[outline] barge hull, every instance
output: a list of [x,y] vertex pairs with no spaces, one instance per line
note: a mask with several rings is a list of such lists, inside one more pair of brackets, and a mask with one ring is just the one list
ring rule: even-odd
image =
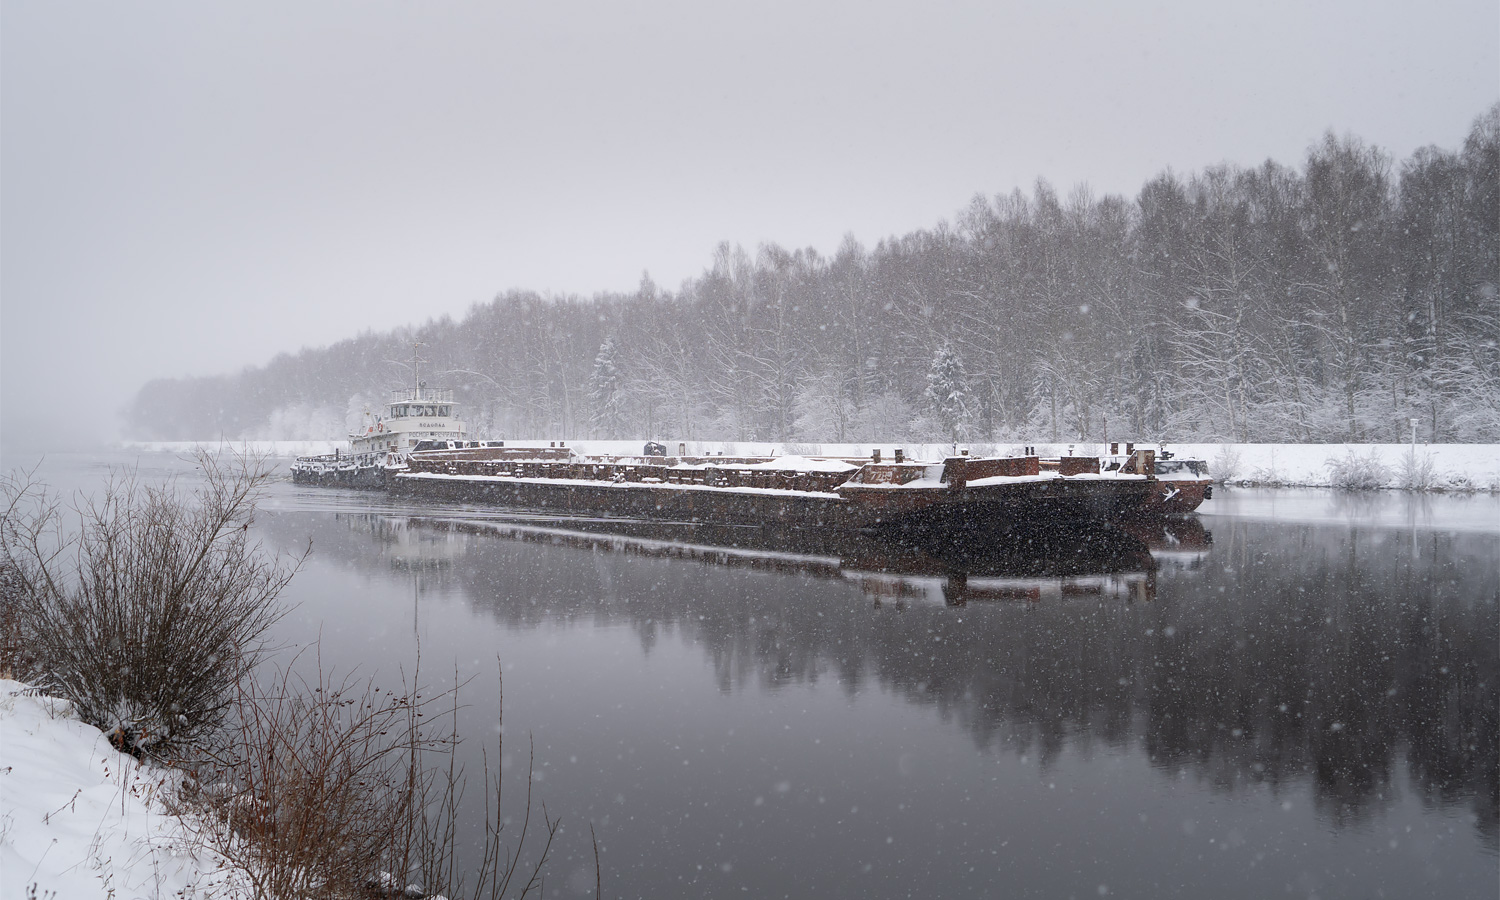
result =
[[292,480],[294,484],[342,487],[367,490],[382,490],[387,488],[389,484],[388,470],[377,466],[313,471],[301,469],[292,469]]
[[841,494],[769,490],[673,487],[625,482],[442,475],[433,473],[400,473],[389,478],[387,489],[394,495],[414,499],[487,504],[576,515],[673,522],[887,532],[928,532],[975,537],[1026,527],[1106,522],[1122,519],[1140,508],[1155,485],[1144,481],[1069,481],[1062,479],[992,488],[909,490],[871,489]]

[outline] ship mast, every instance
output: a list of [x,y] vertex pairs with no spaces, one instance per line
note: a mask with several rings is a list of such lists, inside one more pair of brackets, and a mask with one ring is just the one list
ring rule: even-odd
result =
[[418,350],[421,346],[425,346],[425,342],[417,341],[413,343],[414,353],[412,360],[414,375],[414,400],[421,401],[420,388],[420,363],[424,361],[419,355]]

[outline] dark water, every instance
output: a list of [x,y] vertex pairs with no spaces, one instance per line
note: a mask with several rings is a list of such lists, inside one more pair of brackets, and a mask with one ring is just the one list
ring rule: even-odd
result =
[[298,608],[281,626],[284,641],[304,645],[320,634],[324,667],[390,674],[416,660],[434,684],[472,675],[463,722],[473,752],[493,737],[500,712],[495,666],[504,666],[504,753],[513,801],[534,741],[536,794],[564,823],[547,888],[557,897],[593,894],[591,823],[599,839],[606,897],[1496,897],[1500,674],[1500,499],[1241,491],[1210,502],[1201,518],[1166,529],[1093,535],[1016,554],[954,554],[799,536],[689,533],[521,519],[484,509],[399,507],[379,496],[278,484],[259,525],[269,546],[291,548],[313,541],[314,554],[287,594]]

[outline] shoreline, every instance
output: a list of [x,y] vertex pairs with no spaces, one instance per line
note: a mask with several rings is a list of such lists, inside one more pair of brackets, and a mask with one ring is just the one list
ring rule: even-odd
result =
[[140,762],[112,747],[105,733],[79,719],[69,703],[16,680],[0,679],[0,817],[11,826],[0,832],[0,897],[216,896],[232,900],[253,896],[245,876],[198,839],[193,825],[169,808],[183,773]]

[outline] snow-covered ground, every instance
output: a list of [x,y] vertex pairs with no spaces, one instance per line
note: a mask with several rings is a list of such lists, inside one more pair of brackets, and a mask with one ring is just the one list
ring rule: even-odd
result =
[[249,892],[209,849],[193,842],[184,821],[166,811],[164,800],[174,788],[174,773],[140,764],[113,749],[101,732],[70,715],[67,702],[32,694],[23,683],[0,679],[0,900],[37,898],[246,897]]
[[1346,467],[1352,460],[1377,476],[1377,480],[1388,488],[1410,487],[1413,482],[1430,490],[1500,491],[1500,444],[1353,444],[1181,444],[1168,447],[1180,456],[1205,459],[1217,480],[1241,484],[1321,487],[1333,485],[1333,473],[1341,463]]
[[[1217,479],[1234,483],[1318,487],[1333,486],[1334,463],[1354,458],[1376,473],[1387,488],[1401,488],[1419,474],[1429,489],[1500,491],[1500,444],[1370,444],[1178,444],[1166,448],[1180,457],[1206,459]],[[899,447],[910,459],[937,460],[953,453],[953,444],[663,441],[669,454],[747,456],[817,456],[867,458],[878,448],[888,460]],[[187,453],[200,446],[220,446],[281,458],[332,453],[347,442],[328,441],[126,442],[123,448],[137,451]],[[584,454],[641,454],[645,441],[580,441],[568,441],[567,445]],[[1032,444],[1042,456],[1107,454],[1108,444],[1078,443]],[[958,445],[976,455],[1020,453],[1024,444],[978,442]],[[506,441],[515,446],[548,446],[549,441]]]

